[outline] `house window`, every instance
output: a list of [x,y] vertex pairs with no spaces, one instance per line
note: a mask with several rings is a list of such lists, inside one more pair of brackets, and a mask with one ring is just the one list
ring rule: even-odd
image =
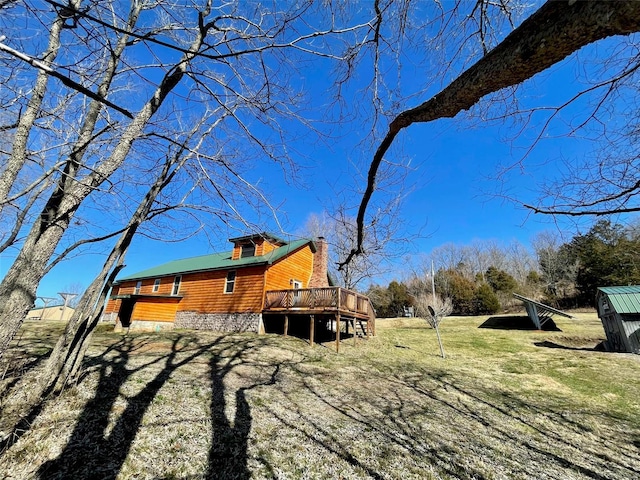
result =
[[233,293],[235,284],[236,276],[236,271],[228,271],[225,283],[225,288],[224,292],[227,293]]
[[241,247],[241,253],[240,257],[243,258],[247,257],[251,257],[255,255],[255,246],[252,242],[248,244],[242,244]]
[[161,280],[159,279],[155,279],[153,287],[153,292],[158,292]]
[[142,283],[142,281],[140,280],[136,282],[136,285],[134,290],[134,294],[139,294],[141,289]]
[[180,289],[181,277],[182,276],[175,276],[174,279],[172,291],[171,295],[178,295]]

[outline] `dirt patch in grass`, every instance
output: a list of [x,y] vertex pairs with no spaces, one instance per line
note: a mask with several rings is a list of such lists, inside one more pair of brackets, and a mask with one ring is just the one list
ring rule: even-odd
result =
[[[637,376],[637,362],[627,357],[578,348],[539,348],[536,341],[576,347],[594,342],[602,333],[587,312],[580,318],[557,321],[562,332],[510,331],[476,328],[488,317],[450,317],[442,323],[442,335],[448,359],[440,358],[435,332],[419,319],[395,319],[378,322],[378,337],[356,344],[344,342],[338,355],[329,344],[310,347],[303,340],[272,335],[222,335],[209,332],[179,331],[129,335],[99,332],[86,360],[82,382],[46,402],[25,433],[0,456],[0,478],[182,478],[366,478],[383,479],[497,478],[628,479],[640,477],[640,385],[626,380]],[[27,324],[22,338],[32,338],[34,349],[44,348],[37,328]],[[16,356],[31,354],[23,342]]]

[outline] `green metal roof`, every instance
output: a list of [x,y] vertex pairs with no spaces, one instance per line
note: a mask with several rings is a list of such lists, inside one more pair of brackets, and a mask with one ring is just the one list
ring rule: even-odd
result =
[[288,242],[281,238],[267,232],[262,232],[262,233],[243,236],[239,237],[231,238],[229,240],[230,242],[235,243],[239,241],[252,240],[257,238],[261,238],[271,240],[275,242],[283,244],[287,244]]
[[632,286],[623,286],[601,287],[598,288],[598,296],[601,292],[607,295],[608,298],[611,305],[617,313],[621,314],[636,313],[640,313],[640,285],[636,285]]
[[301,239],[277,248],[265,255],[248,257],[232,260],[231,256],[232,252],[210,254],[173,261],[117,279],[116,283],[147,278],[152,278],[201,271],[242,268],[243,267],[262,265],[269,265],[279,260],[288,254],[310,243],[313,251],[315,251],[315,246],[312,240],[308,239]]

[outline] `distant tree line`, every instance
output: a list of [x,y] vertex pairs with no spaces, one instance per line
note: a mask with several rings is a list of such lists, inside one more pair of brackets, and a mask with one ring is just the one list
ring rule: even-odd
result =
[[559,234],[546,232],[538,235],[533,242],[531,251],[516,242],[503,247],[494,242],[476,242],[469,246],[444,245],[436,249],[428,256],[422,259],[402,281],[394,280],[386,286],[372,285],[367,291],[379,317],[404,316],[416,303],[416,299],[431,292],[431,264],[436,266],[434,280],[436,294],[442,298],[450,298],[455,315],[474,315],[491,314],[520,307],[520,302],[514,299],[513,293],[519,293],[559,308],[593,307],[597,288],[603,286],[640,284],[640,223],[625,226],[606,220],[599,220],[584,234],[577,234],[567,242],[561,242]]
[[548,300],[564,306],[593,306],[597,288],[602,286],[631,285],[640,283],[640,224],[636,223],[628,227],[606,220],[600,220],[585,234],[576,236],[569,242],[561,245],[557,248],[541,252],[541,269],[545,295]]

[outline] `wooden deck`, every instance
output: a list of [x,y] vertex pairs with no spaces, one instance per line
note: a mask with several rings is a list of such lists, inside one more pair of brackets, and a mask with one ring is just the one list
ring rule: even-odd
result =
[[263,314],[275,314],[282,315],[284,319],[284,334],[287,335],[288,325],[290,318],[308,317],[310,322],[310,344],[314,343],[314,336],[315,316],[330,316],[335,320],[336,342],[336,349],[339,349],[341,325],[349,335],[349,328],[351,324],[353,337],[355,342],[359,328],[362,336],[368,337],[375,334],[375,314],[372,304],[367,296],[339,287],[324,287],[322,288],[294,289],[271,291],[266,291]]

